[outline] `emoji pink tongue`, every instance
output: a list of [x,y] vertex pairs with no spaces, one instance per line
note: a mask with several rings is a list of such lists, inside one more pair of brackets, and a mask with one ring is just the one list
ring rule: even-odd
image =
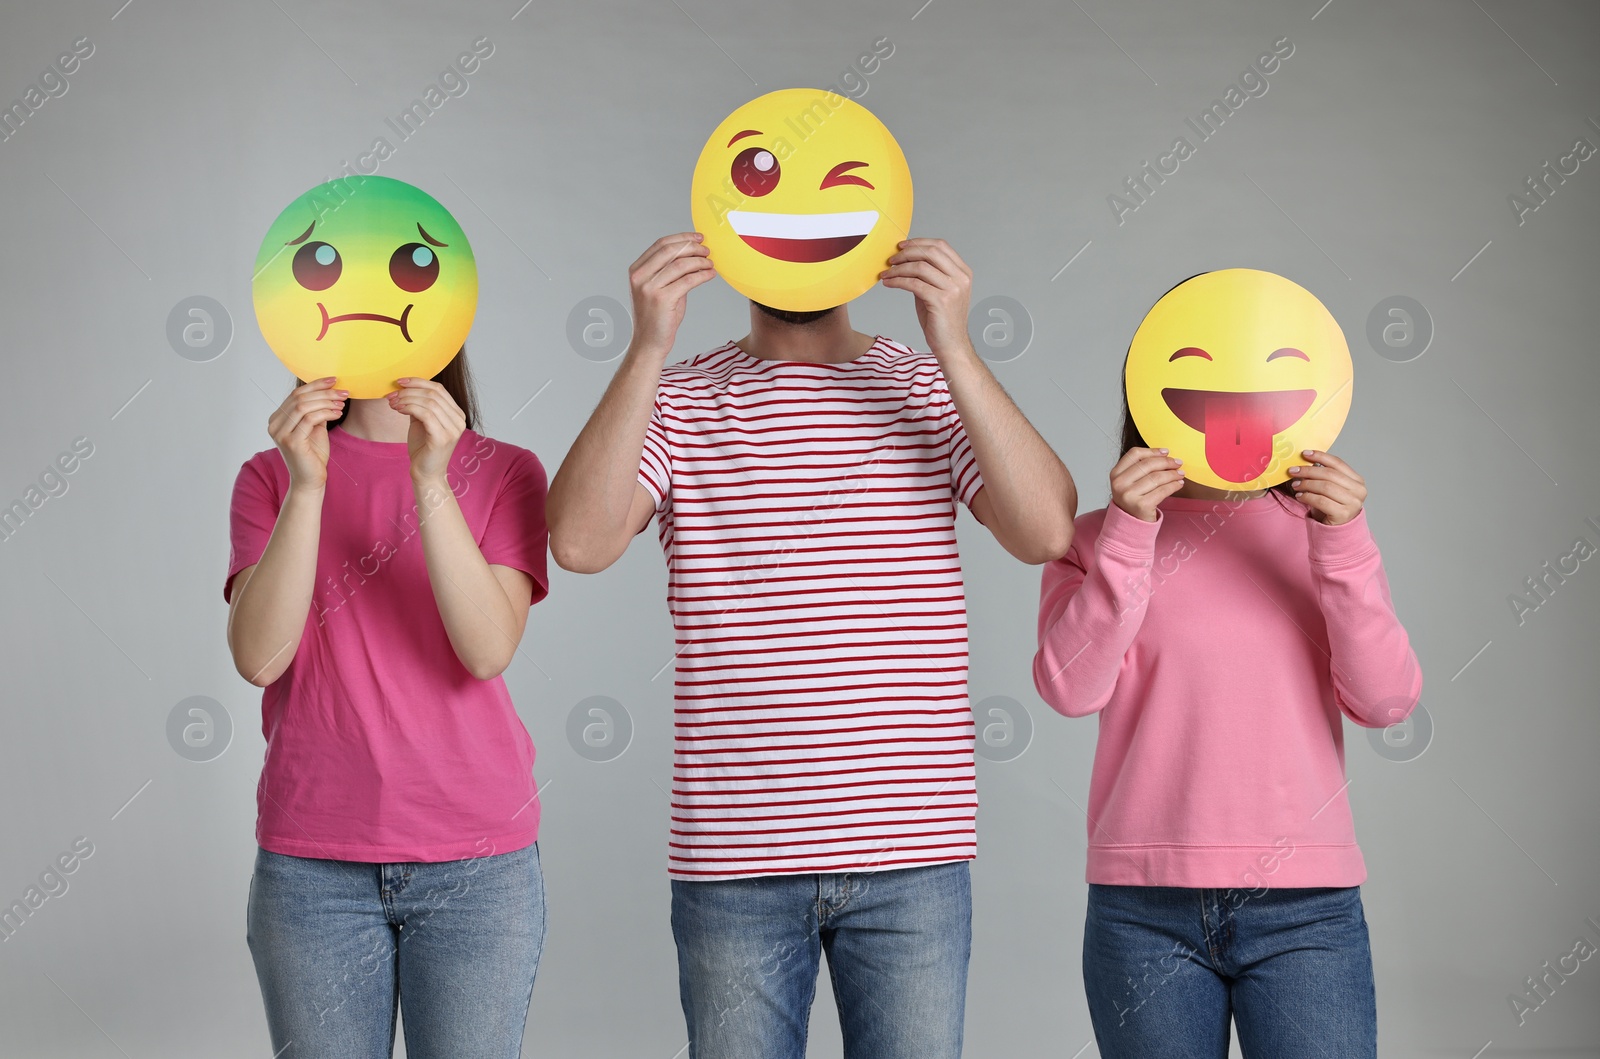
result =
[[1225,480],[1238,483],[1248,482],[1260,476],[1271,463],[1273,426],[1270,403],[1260,400],[1258,394],[1214,392],[1206,394],[1204,402],[1204,427],[1206,460],[1212,470]]

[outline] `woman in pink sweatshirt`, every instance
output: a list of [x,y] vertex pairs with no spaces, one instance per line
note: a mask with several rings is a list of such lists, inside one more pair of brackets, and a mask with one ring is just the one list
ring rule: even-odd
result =
[[1179,461],[1146,445],[1125,410],[1122,456],[1111,471],[1111,505],[1078,518],[1072,550],[1044,570],[1034,679],[1043,699],[1067,717],[1098,715],[1099,731],[1088,802],[1088,904],[1083,955],[1085,987],[1100,1053],[1105,1058],[1226,1057],[1231,1016],[1245,1056],[1269,1059],[1355,1059],[1376,1056],[1376,1014],[1371,957],[1359,890],[1367,872],[1355,839],[1344,771],[1343,718],[1365,727],[1391,726],[1407,717],[1421,693],[1421,670],[1392,606],[1381,559],[1364,515],[1365,483],[1348,464],[1326,452],[1307,450],[1291,481],[1271,490],[1229,494],[1186,480]]

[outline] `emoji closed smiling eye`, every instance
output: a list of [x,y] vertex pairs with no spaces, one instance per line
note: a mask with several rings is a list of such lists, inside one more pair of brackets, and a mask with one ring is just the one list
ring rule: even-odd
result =
[[733,161],[730,174],[733,183],[740,193],[752,197],[765,196],[776,188],[781,175],[781,169],[775,156],[767,148],[751,147],[741,152]]
[[1282,347],[1269,354],[1266,359],[1268,362],[1283,357],[1295,357],[1307,361],[1310,359],[1308,355],[1299,349],[1291,347]]
[[1208,352],[1198,347],[1182,347],[1169,357],[1169,362],[1175,361],[1184,357],[1200,357],[1209,361],[1213,359]]
[[819,185],[819,190],[842,185],[852,184],[873,189],[873,185],[863,178],[847,171],[857,168],[867,166],[867,162],[857,161],[845,161],[835,166],[828,172]]
[[292,264],[292,270],[295,280],[307,290],[320,291],[331,287],[340,277],[342,270],[342,260],[334,247],[324,242],[312,242],[304,245],[295,253]]
[[401,289],[414,293],[426,290],[434,284],[439,274],[439,264],[437,256],[429,247],[419,243],[407,243],[396,249],[390,259],[389,268],[391,279]]

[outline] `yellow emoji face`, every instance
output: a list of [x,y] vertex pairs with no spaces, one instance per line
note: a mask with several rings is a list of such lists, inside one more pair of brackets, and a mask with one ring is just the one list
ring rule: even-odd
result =
[[1203,485],[1232,490],[1260,489],[1286,481],[1286,467],[1302,463],[1302,449],[1328,450],[1344,423],[1352,400],[1353,366],[1345,337],[1332,315],[1312,293],[1280,276],[1247,268],[1204,273],[1177,286],[1158,301],[1136,331],[1126,360],[1125,383],[1130,413],[1146,443],[1183,460],[1186,477]]
[[417,187],[391,178],[371,176],[355,181],[336,181],[316,187],[295,199],[271,225],[258,252],[252,287],[257,319],[268,346],[302,381],[334,376],[353,398],[376,398],[394,390],[397,377],[432,378],[456,356],[468,333],[475,314],[478,286],[474,254],[457,222],[441,204]]
[[697,162],[691,184],[693,224],[702,235],[718,273],[740,293],[761,304],[792,311],[814,311],[844,304],[871,288],[899,242],[908,237],[913,201],[912,183],[904,155],[888,129],[869,111],[849,98],[819,89],[790,89],[769,93],[740,106],[713,131]]

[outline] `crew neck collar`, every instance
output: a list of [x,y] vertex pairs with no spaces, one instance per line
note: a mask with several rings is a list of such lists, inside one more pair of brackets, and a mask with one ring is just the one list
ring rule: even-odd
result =
[[1261,496],[1244,500],[1232,501],[1222,498],[1213,499],[1172,496],[1162,501],[1158,506],[1163,511],[1179,514],[1212,513],[1219,508],[1239,514],[1249,514],[1273,511],[1283,507],[1281,497],[1275,498],[1270,490]]

